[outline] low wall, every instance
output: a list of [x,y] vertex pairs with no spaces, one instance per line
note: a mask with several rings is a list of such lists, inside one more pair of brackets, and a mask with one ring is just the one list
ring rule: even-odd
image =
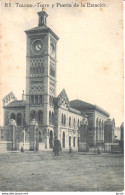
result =
[[45,148],[45,143],[39,143],[39,151],[43,150],[47,150]]
[[119,152],[119,143],[105,143],[105,152]]
[[2,153],[7,151],[11,151],[12,149],[12,142],[10,141],[0,141],[0,153]]
[[[25,142],[25,146],[23,142],[20,142],[19,145],[19,149],[20,151],[22,146],[24,149],[25,150],[29,150],[30,145],[29,142]],[[39,143],[39,151],[43,150],[47,150],[45,148],[45,143]]]
[[88,150],[88,144],[85,142],[79,142],[79,146],[78,151],[81,152],[87,152]]
[[20,151],[22,146],[24,149],[25,150],[29,150],[29,143],[27,142],[25,142],[25,146],[23,142],[20,142],[19,145],[19,149]]

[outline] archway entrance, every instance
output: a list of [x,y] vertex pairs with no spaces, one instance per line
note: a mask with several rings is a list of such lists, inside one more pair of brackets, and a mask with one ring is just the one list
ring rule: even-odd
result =
[[51,129],[50,134],[50,136],[49,140],[50,148],[53,148],[53,133]]
[[65,148],[65,132],[63,132],[63,141],[62,139],[63,143],[63,148]]

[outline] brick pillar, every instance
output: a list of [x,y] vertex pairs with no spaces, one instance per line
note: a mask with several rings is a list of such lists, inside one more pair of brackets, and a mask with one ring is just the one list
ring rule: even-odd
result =
[[107,143],[112,143],[113,142],[114,132],[114,126],[111,120],[112,119],[107,119],[107,121],[105,121],[104,128],[104,142]]
[[29,150],[34,151],[38,151],[39,149],[39,133],[38,124],[36,120],[37,119],[33,119],[30,126],[29,131],[29,139],[30,145]]
[[14,150],[18,149],[17,148],[17,141],[16,132],[17,128],[16,121],[14,119],[10,119],[9,124],[9,132],[10,130],[9,136],[10,136],[9,140],[12,141],[12,145],[11,149]]

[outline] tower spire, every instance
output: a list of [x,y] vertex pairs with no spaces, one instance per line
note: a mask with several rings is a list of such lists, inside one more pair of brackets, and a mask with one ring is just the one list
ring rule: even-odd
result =
[[39,21],[38,26],[46,26],[46,19],[48,16],[48,15],[44,10],[44,8],[41,9],[43,10],[37,13],[39,17]]

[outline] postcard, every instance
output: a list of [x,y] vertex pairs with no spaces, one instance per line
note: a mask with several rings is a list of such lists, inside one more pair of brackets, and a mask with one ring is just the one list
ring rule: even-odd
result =
[[1,164],[0,169],[0,192],[79,192],[116,192],[121,194],[124,190],[124,134],[123,77],[123,2],[119,0],[28,0],[1,0],[1,24],[0,37],[1,41],[0,52],[1,57],[0,62],[0,160]]

